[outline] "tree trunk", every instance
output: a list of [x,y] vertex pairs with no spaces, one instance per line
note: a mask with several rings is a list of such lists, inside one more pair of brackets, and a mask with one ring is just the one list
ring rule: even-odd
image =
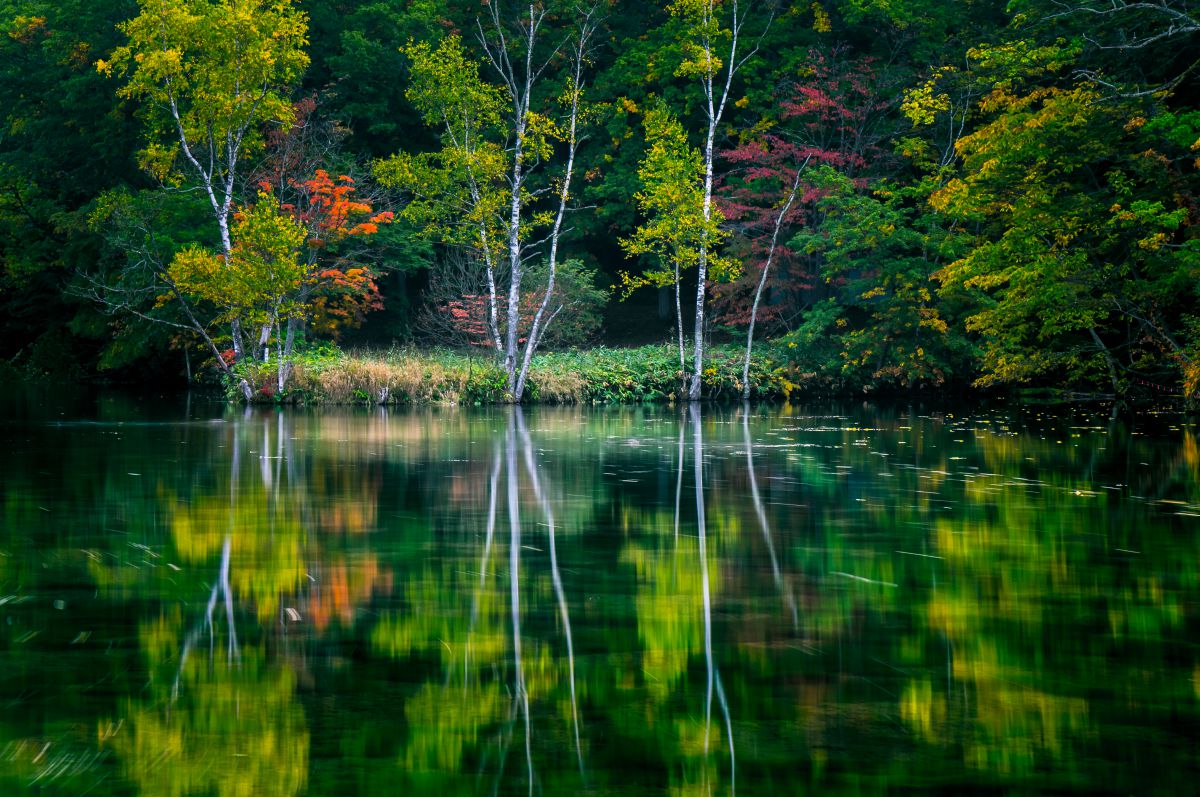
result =
[[571,109],[569,119],[568,154],[558,198],[559,204],[550,234],[548,260],[548,280],[545,294],[532,322],[513,398],[519,403],[522,399],[531,361],[545,329],[561,309],[562,305],[547,319],[545,314],[555,295],[559,243],[562,226],[570,197],[570,189],[579,141],[578,132],[581,78],[588,40],[591,30],[591,16],[589,11],[580,27],[579,38],[573,53],[573,76]]
[[768,253],[755,292],[747,336],[746,351],[743,372],[743,398],[749,400],[751,391],[749,376],[753,342],[758,310],[762,295],[775,254],[779,233],[797,194],[801,176],[809,160],[807,157],[797,170],[788,196],[776,218]]

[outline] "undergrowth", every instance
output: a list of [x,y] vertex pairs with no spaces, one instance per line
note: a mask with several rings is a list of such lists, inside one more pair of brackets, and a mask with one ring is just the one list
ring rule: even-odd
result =
[[[343,352],[330,348],[295,356],[285,392],[278,395],[275,386],[276,364],[246,364],[237,368],[237,376],[246,379],[255,389],[256,400],[292,403],[362,404],[405,404],[428,403],[472,404],[504,403],[507,399],[505,374],[498,359],[486,353],[396,348],[386,351]],[[669,402],[680,397],[681,377],[677,351],[669,346],[651,346],[627,349],[592,348],[587,350],[541,353],[533,359],[524,399],[529,402],[558,404],[591,403],[599,404]],[[703,374],[703,394],[706,399],[741,399],[742,350],[716,347],[711,352]],[[783,369],[774,369],[765,359],[754,358],[750,373],[753,398],[785,397],[794,387]]]

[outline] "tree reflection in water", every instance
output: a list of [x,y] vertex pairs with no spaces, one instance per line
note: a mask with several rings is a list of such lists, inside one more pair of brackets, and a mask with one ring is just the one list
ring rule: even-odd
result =
[[881,794],[899,790],[1187,793],[1197,764],[1182,730],[1200,722],[1200,660],[1189,641],[1196,624],[1200,450],[1192,426],[1167,423],[1152,435],[1107,418],[847,412],[689,407],[681,411],[520,410],[233,413],[216,422],[149,424],[119,421],[36,429],[0,473],[7,530],[0,539],[0,680],[10,708],[0,719],[0,794],[365,794],[786,793]]

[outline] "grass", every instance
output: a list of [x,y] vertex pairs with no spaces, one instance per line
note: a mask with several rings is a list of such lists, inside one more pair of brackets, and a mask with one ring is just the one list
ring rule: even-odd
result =
[[[249,364],[239,368],[239,375],[251,383],[261,401],[314,404],[489,404],[506,402],[505,377],[500,361],[489,353],[395,348],[385,352],[342,352],[330,349],[297,356],[285,394],[274,394],[274,364]],[[614,404],[669,402],[679,398],[680,374],[677,351],[669,346],[647,346],[628,349],[597,348],[567,352],[547,352],[534,357],[525,394],[528,402],[559,404]],[[713,348],[703,373],[705,399],[739,399],[741,395],[742,352],[736,348]],[[782,372],[756,357],[751,368],[752,397],[761,398],[783,397],[793,388]]]

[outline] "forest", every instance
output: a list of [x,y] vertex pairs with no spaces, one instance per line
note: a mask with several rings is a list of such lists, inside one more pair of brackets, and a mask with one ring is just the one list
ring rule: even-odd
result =
[[238,399],[612,400],[1039,389],[1107,397],[1193,402],[1200,391],[1200,8],[1190,0],[671,0],[545,0],[524,5],[503,0],[0,0],[0,380],[218,384]]

